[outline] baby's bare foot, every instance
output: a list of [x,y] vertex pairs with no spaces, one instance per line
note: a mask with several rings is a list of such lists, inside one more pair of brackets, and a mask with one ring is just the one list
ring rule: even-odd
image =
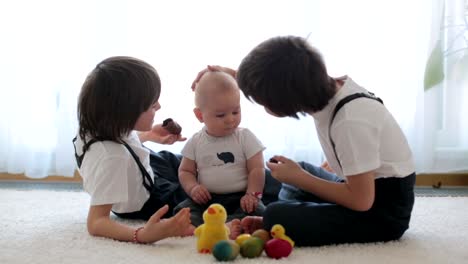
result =
[[248,233],[250,234],[259,229],[262,229],[263,227],[263,218],[259,216],[247,216],[243,218],[241,222],[241,228],[243,229],[244,233]]
[[227,223],[226,224],[230,231],[230,233],[229,238],[233,240],[234,240],[241,234],[242,230],[241,225],[241,221],[238,219],[233,219],[233,220]]

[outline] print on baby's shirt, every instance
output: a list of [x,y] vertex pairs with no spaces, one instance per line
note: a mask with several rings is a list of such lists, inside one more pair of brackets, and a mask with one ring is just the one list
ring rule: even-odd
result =
[[230,163],[228,162],[234,163],[235,159],[233,153],[229,152],[220,152],[222,153],[217,153],[217,155],[218,159],[222,160],[224,163],[225,164]]

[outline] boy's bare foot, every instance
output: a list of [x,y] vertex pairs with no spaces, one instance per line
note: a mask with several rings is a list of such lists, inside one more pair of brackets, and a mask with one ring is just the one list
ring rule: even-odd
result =
[[229,238],[233,240],[234,240],[242,233],[241,222],[239,219],[234,219],[227,223],[226,224],[228,228],[229,228],[230,232]]
[[251,234],[255,231],[263,228],[263,218],[259,216],[247,216],[242,219],[240,224],[242,229],[243,229],[244,233],[248,233]]

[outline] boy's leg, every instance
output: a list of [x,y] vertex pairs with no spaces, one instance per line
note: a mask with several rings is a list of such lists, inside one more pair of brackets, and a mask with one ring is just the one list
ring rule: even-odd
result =
[[178,174],[178,170],[182,157],[181,155],[176,154],[166,151],[155,152],[150,149],[150,164],[153,169],[154,174],[155,172],[155,177],[161,177],[166,179],[171,182],[179,183]]
[[150,149],[150,164],[153,170],[154,176],[155,189],[152,191],[157,193],[155,197],[159,197],[163,203],[167,203],[172,209],[178,204],[188,198],[188,197],[180,184],[178,177],[178,170],[182,156],[166,151],[155,152]]
[[263,219],[264,229],[269,230],[275,224],[280,224],[284,226],[287,235],[295,242],[297,246],[318,246],[332,244],[359,242],[381,241],[376,234],[382,227],[367,220],[365,213],[357,212],[334,204],[330,204],[309,202],[281,202],[281,201],[269,205],[266,210]]
[[401,237],[408,227],[414,200],[413,188],[415,177],[413,174],[405,178],[389,178],[376,180],[375,200],[371,209],[365,212],[354,211],[338,205],[329,203],[301,202],[277,202],[269,205],[264,213],[263,220],[264,228],[268,230],[275,224],[281,224],[285,227],[287,235],[296,241],[297,246],[317,246],[333,244],[364,242],[377,242],[394,240]]

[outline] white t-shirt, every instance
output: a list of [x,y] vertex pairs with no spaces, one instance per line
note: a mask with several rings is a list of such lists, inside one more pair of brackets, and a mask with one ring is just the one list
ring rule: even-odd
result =
[[415,171],[412,155],[409,145],[399,125],[385,106],[378,101],[366,98],[358,98],[347,103],[337,113],[331,127],[331,135],[336,147],[336,152],[341,163],[342,170],[337,160],[329,139],[328,130],[332,114],[338,102],[343,98],[351,94],[368,91],[358,85],[348,77],[343,85],[325,108],[321,111],[313,114],[319,139],[328,162],[337,175],[342,178],[346,176],[372,171],[376,171],[376,178],[395,177],[403,177],[407,176]]
[[[124,145],[111,141],[99,141],[92,144],[86,152],[79,171],[83,181],[83,189],[91,195],[91,205],[95,205],[112,204],[112,211],[119,213],[128,213],[140,210],[149,197],[149,193],[143,185],[143,178],[136,162]],[[124,140],[132,149],[137,155],[153,180],[153,173],[149,161],[149,151],[143,147],[135,131],[133,131]],[[78,135],[76,143],[77,154],[81,156],[83,143]]]
[[246,191],[248,179],[247,160],[259,152],[264,150],[265,148],[261,142],[251,131],[246,128],[238,128],[233,134],[223,137],[214,137],[209,135],[206,131],[206,126],[202,130],[194,134],[187,142],[182,150],[182,155],[187,158],[196,162],[198,173],[198,182],[206,187],[210,192],[220,194]]

